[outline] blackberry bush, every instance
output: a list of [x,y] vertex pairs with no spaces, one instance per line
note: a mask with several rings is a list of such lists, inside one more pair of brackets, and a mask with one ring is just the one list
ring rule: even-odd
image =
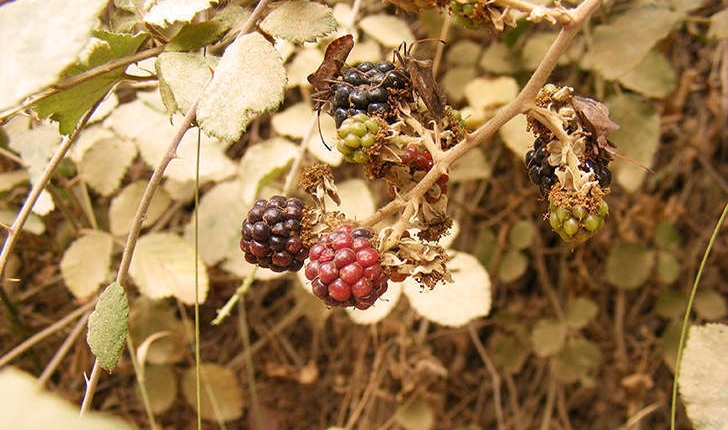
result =
[[318,242],[309,249],[310,260],[305,269],[305,277],[311,281],[313,294],[323,300],[328,306],[337,307],[355,306],[359,309],[368,309],[387,289],[388,277],[381,265],[378,251],[371,245],[372,232],[365,228],[353,228],[348,225],[342,225],[332,232],[320,237]]
[[331,86],[332,94],[332,111],[338,129],[345,119],[360,114],[366,114],[370,116],[378,116],[390,121],[395,117],[394,102],[402,97],[407,97],[409,85],[409,76],[404,69],[396,67],[392,62],[384,61],[378,63],[364,62],[343,72],[341,80]]
[[300,236],[302,225],[304,203],[296,198],[288,198],[281,196],[275,196],[267,200],[261,199],[256,201],[243,223],[241,233],[240,247],[244,254],[246,261],[264,268],[268,268],[276,272],[297,271],[301,269],[307,256],[308,250]]

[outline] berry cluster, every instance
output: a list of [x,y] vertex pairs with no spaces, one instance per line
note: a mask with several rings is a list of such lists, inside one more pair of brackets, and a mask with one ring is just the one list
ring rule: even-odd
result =
[[392,119],[394,115],[394,110],[391,103],[392,99],[407,93],[409,82],[409,75],[401,68],[396,68],[394,64],[388,61],[383,61],[378,63],[365,62],[343,72],[341,81],[331,85],[332,97],[332,109],[337,128],[343,123],[345,119],[360,114],[367,114],[371,116],[379,116],[386,119]]
[[451,0],[449,4],[449,10],[457,22],[469,29],[477,29],[485,27],[499,31],[503,30],[504,24],[512,27],[516,27],[516,17],[512,9],[506,8],[486,2],[475,0]]
[[309,251],[310,260],[305,269],[305,277],[311,281],[313,294],[320,298],[329,306],[337,306],[341,307],[354,306],[360,309],[367,309],[386,291],[388,278],[379,261],[379,253],[371,244],[372,232],[364,227],[355,229],[347,225],[342,225],[333,232],[320,237],[318,242],[311,247]]
[[242,226],[240,248],[244,252],[246,261],[277,272],[290,271],[298,271],[303,265],[308,252],[300,236],[304,205],[302,201],[296,198],[288,198],[281,196],[275,196],[267,200],[261,199],[255,202]]
[[337,130],[338,138],[336,145],[337,149],[344,155],[344,159],[350,162],[362,164],[367,162],[368,158],[365,149],[370,147],[376,143],[376,134],[379,129],[379,125],[376,119],[372,118],[362,113],[353,116],[344,120]]
[[[406,147],[404,153],[400,156],[402,164],[410,168],[410,172],[414,180],[418,182],[422,173],[426,174],[433,166],[433,161],[432,156],[428,150],[412,144]],[[425,199],[428,203],[432,204],[438,201],[442,196],[447,194],[447,189],[448,175],[443,174],[430,189],[425,195]],[[394,194],[392,189],[389,194]]]
[[542,195],[547,195],[551,188],[557,181],[554,168],[549,162],[549,153],[546,147],[544,140],[539,137],[534,142],[534,149],[528,151],[525,156],[525,163],[528,169],[528,173],[530,181],[539,187]]
[[603,188],[609,187],[612,180],[612,174],[608,167],[608,164],[611,160],[611,155],[602,149],[599,149],[599,156],[592,160],[585,160],[579,168],[588,173],[590,171],[594,173],[595,180],[598,181],[599,185]]
[[606,217],[608,213],[608,204],[602,200],[597,209],[593,214],[580,204],[569,208],[551,203],[550,208],[549,222],[554,231],[558,233],[565,242],[582,241],[587,239],[604,226]]

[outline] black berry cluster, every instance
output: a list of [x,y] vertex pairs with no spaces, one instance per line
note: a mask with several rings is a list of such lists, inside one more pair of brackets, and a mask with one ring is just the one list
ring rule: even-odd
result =
[[610,186],[612,179],[612,174],[608,167],[608,163],[612,160],[612,156],[603,149],[599,149],[599,155],[593,159],[588,159],[584,161],[580,167],[583,171],[587,172],[590,170],[594,172],[595,178],[601,187],[605,188]]
[[268,268],[276,272],[291,271],[298,271],[303,265],[308,252],[300,236],[304,205],[302,201],[296,198],[288,198],[281,196],[275,196],[267,200],[261,199],[256,201],[242,225],[240,248],[244,252],[246,261],[264,268]]
[[[404,153],[400,156],[403,165],[408,166],[412,175],[415,180],[421,179],[416,177],[418,172],[427,173],[434,166],[432,156],[428,150],[415,145],[408,145],[405,149]],[[447,189],[448,175],[443,174],[438,179],[431,189],[425,195],[425,199],[428,203],[432,204],[438,201],[442,195],[447,194]]]
[[364,62],[343,72],[341,81],[331,85],[332,95],[332,111],[338,128],[345,119],[362,113],[371,116],[378,116],[388,119],[394,118],[393,109],[390,102],[391,98],[404,93],[409,84],[408,74],[401,68],[396,68],[394,64],[388,61],[383,61],[378,63]]
[[379,253],[371,244],[372,232],[365,228],[354,229],[350,226],[344,224],[331,233],[321,236],[318,242],[309,249],[310,260],[305,269],[305,277],[311,281],[313,294],[323,300],[328,306],[337,307],[354,306],[359,309],[367,309],[386,291],[388,278],[379,261]]
[[534,142],[534,149],[528,151],[525,156],[525,163],[527,167],[530,181],[540,188],[542,195],[547,195],[552,186],[557,182],[557,178],[555,174],[555,168],[549,162],[549,153],[544,140],[539,137]]

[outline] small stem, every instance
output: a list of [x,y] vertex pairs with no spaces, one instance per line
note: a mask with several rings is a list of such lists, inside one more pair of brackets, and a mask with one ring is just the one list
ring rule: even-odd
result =
[[60,348],[56,352],[38,379],[37,383],[39,388],[42,388],[71,348],[73,344],[86,327],[86,323],[90,315],[91,311],[89,308],[78,321],[76,325],[71,332],[66,338]]

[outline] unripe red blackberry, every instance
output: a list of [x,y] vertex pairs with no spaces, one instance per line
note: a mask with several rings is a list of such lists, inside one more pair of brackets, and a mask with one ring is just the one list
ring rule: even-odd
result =
[[388,278],[379,261],[379,252],[371,245],[372,232],[365,228],[354,229],[350,226],[342,225],[333,232],[320,237],[318,242],[309,249],[309,262],[306,266],[305,273],[306,278],[311,281],[313,294],[320,298],[329,306],[343,307],[354,306],[360,309],[367,309],[386,291]]
[[254,203],[242,225],[240,247],[244,254],[246,261],[264,268],[269,268],[275,272],[292,271],[297,271],[302,267],[308,252],[300,236],[304,205],[302,201],[296,198],[288,198],[281,196],[274,196],[268,200],[260,199]]
[[383,61],[378,63],[366,62],[360,64],[343,72],[341,81],[331,85],[332,93],[332,112],[338,129],[345,119],[360,114],[366,114],[370,116],[379,116],[389,120],[394,118],[393,111],[390,101],[409,86],[409,76],[404,69],[398,68],[392,63],[388,61]]
[[[429,151],[421,147],[414,145],[408,145],[403,153],[400,157],[402,164],[409,167],[411,175],[415,177],[418,171],[426,173],[430,171],[434,164],[432,157]],[[433,204],[437,202],[442,196],[447,194],[447,189],[448,175],[443,174],[424,195],[425,199],[428,203]],[[394,190],[389,190],[391,197],[394,197]],[[419,178],[414,179],[419,180]]]

